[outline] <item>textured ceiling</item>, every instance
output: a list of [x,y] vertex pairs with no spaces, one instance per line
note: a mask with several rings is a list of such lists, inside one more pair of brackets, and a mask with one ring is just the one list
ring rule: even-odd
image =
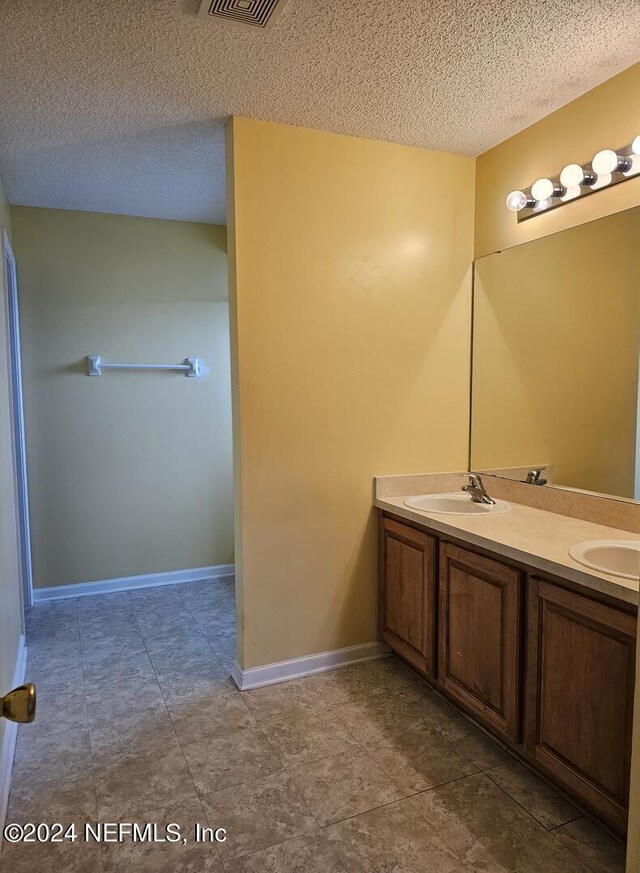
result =
[[605,0],[327,0],[290,0],[271,31],[254,32],[195,16],[198,0],[0,0],[0,170],[13,203],[204,221],[224,222],[224,150],[222,126],[231,113],[471,155],[478,154],[639,60],[640,3]]

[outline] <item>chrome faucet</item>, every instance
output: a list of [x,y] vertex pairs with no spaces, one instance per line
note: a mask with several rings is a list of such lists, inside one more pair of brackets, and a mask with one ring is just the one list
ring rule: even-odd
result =
[[542,486],[546,484],[548,480],[540,478],[542,473],[545,468],[541,467],[539,468],[534,468],[529,471],[526,477],[525,482],[526,484],[530,484]]
[[469,479],[469,483],[461,487],[463,491],[469,493],[473,502],[490,505],[494,505],[496,501],[491,498],[487,492],[480,476],[472,473],[461,473],[460,475]]

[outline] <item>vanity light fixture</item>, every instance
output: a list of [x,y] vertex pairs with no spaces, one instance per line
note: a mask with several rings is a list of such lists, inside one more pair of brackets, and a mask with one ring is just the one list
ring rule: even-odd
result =
[[560,182],[565,189],[570,189],[579,187],[582,185],[591,185],[597,181],[597,174],[590,170],[585,170],[581,165],[573,163],[564,167],[560,174]]
[[640,175],[640,134],[637,134],[630,145],[615,149],[603,149],[594,156],[591,162],[584,165],[573,163],[566,165],[557,177],[542,177],[533,182],[530,188],[512,191],[506,198],[506,208],[516,213],[518,222],[540,214],[572,200],[578,199],[601,189]]

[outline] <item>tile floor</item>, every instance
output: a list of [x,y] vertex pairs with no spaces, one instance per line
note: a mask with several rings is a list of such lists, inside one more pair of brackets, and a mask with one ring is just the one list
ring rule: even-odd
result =
[[113,873],[348,873],[504,873],[610,873],[624,869],[624,848],[450,707],[395,660],[378,661],[240,695],[227,677],[235,652],[233,579],[226,579],[79,599],[35,607],[28,613],[28,680],[38,683],[38,721],[20,728],[8,820],[20,822],[138,822],[179,823],[191,839],[195,822],[228,830],[226,843],[150,844],[77,843],[3,846],[0,872]]

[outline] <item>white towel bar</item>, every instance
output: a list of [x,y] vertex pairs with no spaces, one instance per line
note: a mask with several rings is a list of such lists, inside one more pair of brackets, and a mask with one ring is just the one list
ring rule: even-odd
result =
[[87,357],[87,375],[92,376],[101,376],[103,370],[108,369],[144,370],[177,371],[183,372],[188,377],[199,377],[207,371],[201,359],[194,357],[186,358],[183,364],[145,364],[123,363],[104,363],[99,355],[91,355]]

